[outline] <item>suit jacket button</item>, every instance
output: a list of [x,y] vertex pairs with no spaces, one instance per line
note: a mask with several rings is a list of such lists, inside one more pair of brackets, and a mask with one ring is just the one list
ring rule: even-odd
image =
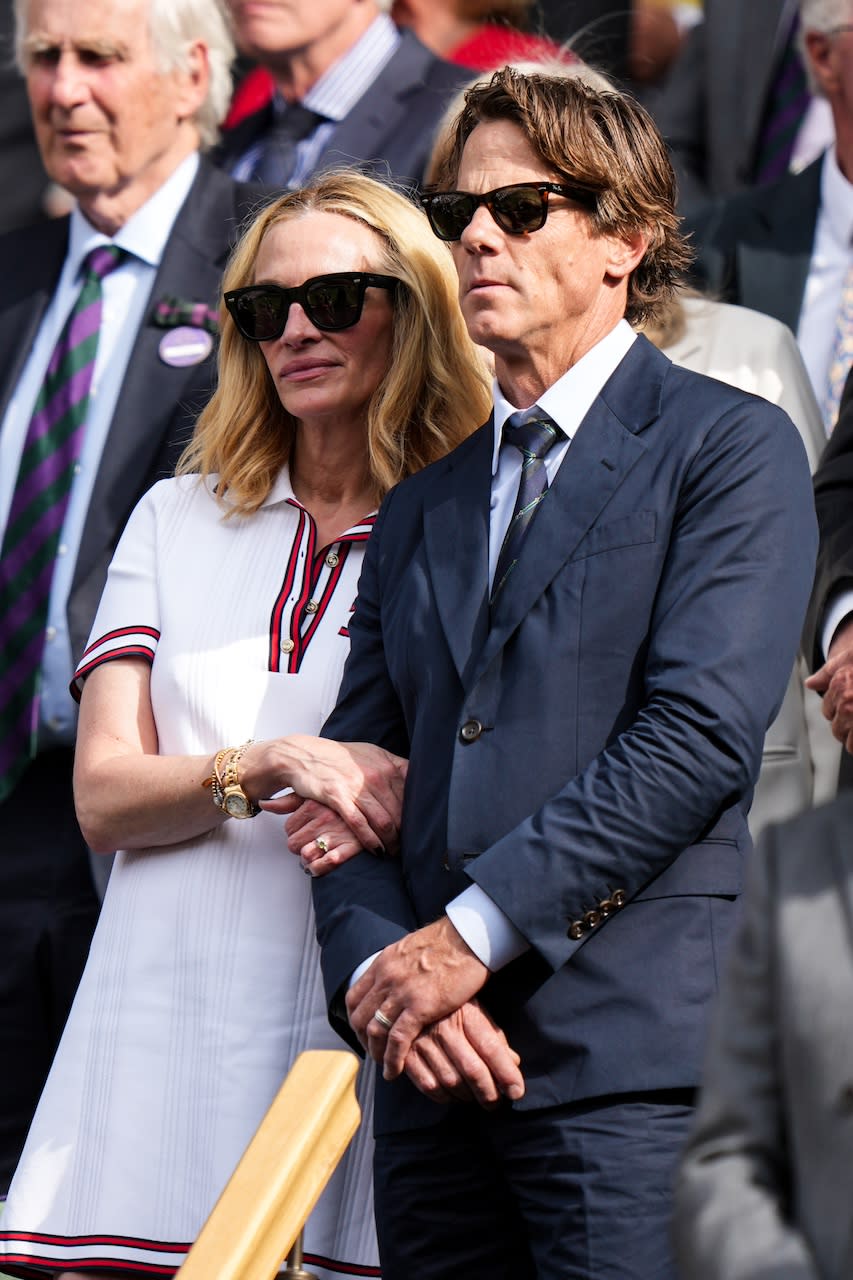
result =
[[482,723],[475,719],[470,719],[463,724],[460,730],[459,736],[463,744],[469,744],[475,742],[479,737],[483,730]]
[[585,931],[583,923],[580,921],[573,921],[566,933],[570,940],[576,941],[583,937]]
[[615,909],[614,903],[609,899],[605,898],[599,903],[599,907],[598,909],[603,919],[604,919],[611,915]]
[[624,907],[627,901],[627,895],[624,889],[618,889],[612,892],[611,899],[614,907],[618,909]]
[[586,929],[594,929],[601,921],[602,917],[600,912],[594,909],[585,913],[583,917],[583,923]]

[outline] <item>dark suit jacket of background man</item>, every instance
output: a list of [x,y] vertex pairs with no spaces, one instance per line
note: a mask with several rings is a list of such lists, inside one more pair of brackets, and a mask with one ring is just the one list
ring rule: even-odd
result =
[[756,309],[783,322],[796,333],[810,264],[820,204],[822,157],[798,174],[788,174],[776,183],[717,202],[686,222],[685,227],[697,256],[694,271],[695,282],[719,299]]
[[664,88],[652,106],[655,119],[670,148],[678,179],[680,207],[691,210],[713,197],[725,197],[752,185],[756,154],[768,98],[785,33],[780,26],[787,0],[704,0],[704,21],[689,32]]
[[[472,72],[436,57],[409,31],[402,31],[400,45],[369,88],[335,130],[321,158],[317,171],[354,164],[381,179],[390,177],[402,185],[417,186],[422,178],[432,149],[436,128],[455,91],[470,80]],[[216,154],[217,161],[228,169],[267,130],[272,117],[271,104],[247,117],[224,135]]]
[[[64,947],[61,964],[39,903],[63,901],[65,917],[78,917],[82,967],[97,905],[84,845],[76,823],[71,796],[70,764],[62,764],[53,793],[33,798],[18,788],[0,809],[0,935],[3,939],[3,976],[0,980],[0,1190],[4,1191],[14,1167],[79,978]],[[170,367],[157,352],[165,331],[145,319],[138,333],[113,415],[85,522],[68,605],[68,620],[74,661],[83,653],[116,543],[137,500],[154,481],[170,473],[216,380],[214,356],[190,368]],[[257,187],[237,184],[202,158],[199,171],[175,223],[154,282],[147,318],[155,302],[167,295],[217,308],[223,269],[240,224],[265,197]],[[67,246],[68,218],[7,234],[0,243],[0,421],[8,404],[61,273]],[[32,1028],[18,1024],[7,1001],[23,998],[27,982],[32,982]],[[34,1030],[45,984],[56,992],[56,1009],[44,1011],[42,1034]],[[9,855],[12,844],[27,851],[23,857]],[[36,969],[52,974],[49,980],[37,978]]]
[[[803,632],[803,653],[812,672],[823,665],[822,631],[827,607],[836,593],[853,590],[853,374],[847,380],[841,400],[838,420],[826,446],[814,478],[815,501],[820,535],[816,574]],[[841,757],[839,786],[853,789],[853,758],[846,750]]]
[[[745,813],[767,726],[778,708],[791,667],[813,572],[816,533],[805,453],[791,421],[774,406],[677,367],[640,337],[607,383],[581,425],[532,525],[490,621],[487,600],[488,537],[493,431],[489,423],[449,456],[393,490],[380,511],[365,557],[340,700],[323,732],[341,740],[370,740],[410,758],[399,860],[358,856],[312,886],[332,1021],[352,1039],[338,999],[357,963],[442,913],[447,902],[476,880],[528,940],[532,949],[489,979],[480,996],[521,1056],[527,1091],[517,1109],[539,1108],[605,1095],[696,1085],[707,1010],[731,928],[749,842]],[[444,1113],[406,1084],[378,1082],[377,1131],[411,1128]]]

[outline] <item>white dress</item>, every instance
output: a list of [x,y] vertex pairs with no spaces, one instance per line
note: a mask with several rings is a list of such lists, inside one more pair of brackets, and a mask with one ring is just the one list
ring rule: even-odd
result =
[[[310,899],[310,881],[286,847],[281,816],[262,814],[249,821],[232,820],[180,845],[118,854],[85,972],[12,1184],[0,1233],[0,1267],[119,1268],[143,1275],[170,1275],[180,1264],[298,1053],[306,1048],[343,1047],[327,1023]],[[228,518],[197,477],[160,482],[139,502],[117,550],[87,651],[77,672],[81,677],[101,662],[139,654],[151,659],[151,697],[162,754],[203,754],[247,740],[318,731],[335,700],[349,646],[347,628],[371,517],[329,548],[318,548],[314,523],[294,497],[285,470],[262,508],[250,518]],[[371,1083],[362,1070],[358,1092],[364,1118],[356,1138],[306,1225],[305,1264],[322,1278],[378,1275],[371,1191]]]

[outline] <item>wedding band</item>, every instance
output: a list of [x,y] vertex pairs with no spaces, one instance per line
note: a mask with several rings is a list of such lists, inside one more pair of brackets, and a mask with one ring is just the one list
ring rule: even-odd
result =
[[381,1009],[377,1009],[373,1015],[376,1022],[386,1030],[390,1030],[393,1025],[392,1021],[383,1013]]
[[322,854],[327,854],[329,851],[329,847],[325,838],[322,836],[315,839],[315,844]]

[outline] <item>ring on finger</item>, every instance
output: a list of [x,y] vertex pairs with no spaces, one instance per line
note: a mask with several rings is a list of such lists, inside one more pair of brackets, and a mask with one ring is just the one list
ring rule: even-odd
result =
[[329,850],[328,842],[325,837],[321,836],[315,839],[315,844],[322,854],[327,854]]
[[382,1010],[377,1008],[373,1015],[376,1022],[387,1031],[391,1029],[393,1025],[392,1021],[382,1012]]

